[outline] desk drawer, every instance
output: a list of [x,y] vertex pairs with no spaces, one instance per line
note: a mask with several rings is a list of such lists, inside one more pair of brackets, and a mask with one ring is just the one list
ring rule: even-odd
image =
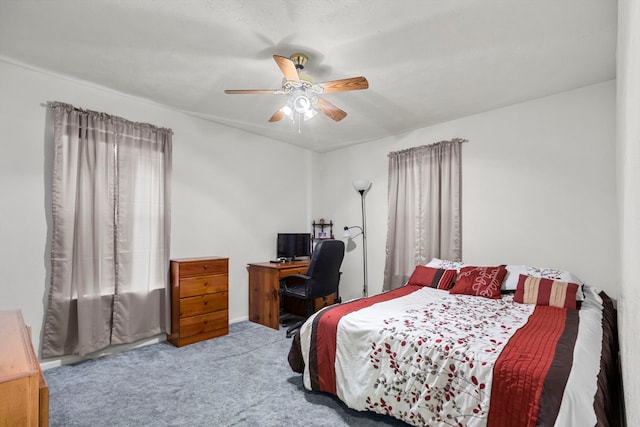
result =
[[300,267],[284,268],[279,270],[279,276],[282,277],[289,275],[296,274],[306,274],[307,270],[307,266],[298,266]]
[[228,272],[228,259],[223,258],[221,259],[209,259],[188,261],[180,263],[179,278],[202,275],[225,274]]
[[180,318],[193,316],[227,309],[228,305],[228,292],[219,292],[217,293],[209,294],[185,298],[180,299],[180,308],[179,312]]
[[179,297],[183,298],[219,292],[227,291],[228,285],[228,274],[222,274],[218,275],[211,275],[190,277],[180,280]]
[[222,310],[211,313],[185,318],[180,320],[180,336],[184,338],[217,330],[222,330],[228,328],[228,310]]

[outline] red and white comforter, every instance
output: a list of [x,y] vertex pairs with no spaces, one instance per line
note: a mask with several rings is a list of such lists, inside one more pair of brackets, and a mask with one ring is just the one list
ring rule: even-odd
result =
[[514,303],[510,295],[497,300],[461,295],[425,287],[406,286],[391,292],[327,308],[317,313],[302,326],[299,338],[300,351],[304,365],[304,384],[307,389],[334,394],[354,410],[368,410],[390,415],[414,425],[491,426],[525,426],[543,425],[572,426],[607,425],[608,391],[598,387],[613,378],[615,362],[611,353],[614,342],[615,319],[611,302],[606,296],[586,287],[586,298],[579,311]]

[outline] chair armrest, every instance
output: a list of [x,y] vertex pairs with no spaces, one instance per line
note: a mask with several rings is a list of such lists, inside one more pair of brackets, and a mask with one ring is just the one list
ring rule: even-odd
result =
[[284,276],[279,279],[281,283],[284,282],[286,282],[293,279],[294,278],[302,280],[309,280],[310,278],[311,277],[303,274],[292,274],[290,275]]
[[308,283],[311,277],[303,274],[293,274],[284,276],[279,279],[280,287],[286,289],[287,285],[294,284]]

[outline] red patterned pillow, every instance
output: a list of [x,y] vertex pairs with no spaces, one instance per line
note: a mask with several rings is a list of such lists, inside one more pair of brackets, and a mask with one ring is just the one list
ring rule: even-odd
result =
[[514,297],[514,301],[519,303],[532,304],[562,308],[576,309],[576,296],[579,286],[578,284],[538,277],[529,276],[520,274],[518,283]]
[[457,272],[456,270],[450,270],[433,268],[419,265],[415,268],[406,285],[414,285],[425,286],[437,289],[445,290],[449,290],[455,279]]
[[504,266],[481,267],[477,266],[469,266],[461,268],[458,278],[454,286],[450,291],[451,294],[461,294],[485,297],[485,298],[500,299],[500,290],[502,282],[506,275],[507,271]]

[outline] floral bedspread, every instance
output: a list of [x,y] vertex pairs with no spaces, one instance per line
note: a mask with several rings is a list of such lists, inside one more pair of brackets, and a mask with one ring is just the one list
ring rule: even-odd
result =
[[[510,295],[497,300],[461,295],[451,295],[445,291],[421,287],[406,286],[398,290],[326,309],[318,313],[303,326],[300,333],[300,346],[305,365],[304,384],[307,389],[331,393],[337,396],[351,408],[387,414],[413,425],[453,426],[518,425],[534,425],[540,421],[540,413],[549,412],[545,399],[552,402],[554,419],[560,411],[563,389],[553,396],[542,392],[549,386],[547,377],[552,374],[567,383],[572,365],[572,352],[557,359],[556,345],[559,341],[575,345],[578,316],[577,311],[558,309],[514,303]],[[490,414],[492,394],[500,394],[501,405],[494,404],[494,412]],[[522,412],[521,419],[512,418],[511,412]],[[502,375],[494,375],[494,369],[503,370]],[[529,336],[535,336],[536,344],[532,345]],[[521,395],[524,403],[513,397]],[[511,349],[504,351],[511,340]]]

